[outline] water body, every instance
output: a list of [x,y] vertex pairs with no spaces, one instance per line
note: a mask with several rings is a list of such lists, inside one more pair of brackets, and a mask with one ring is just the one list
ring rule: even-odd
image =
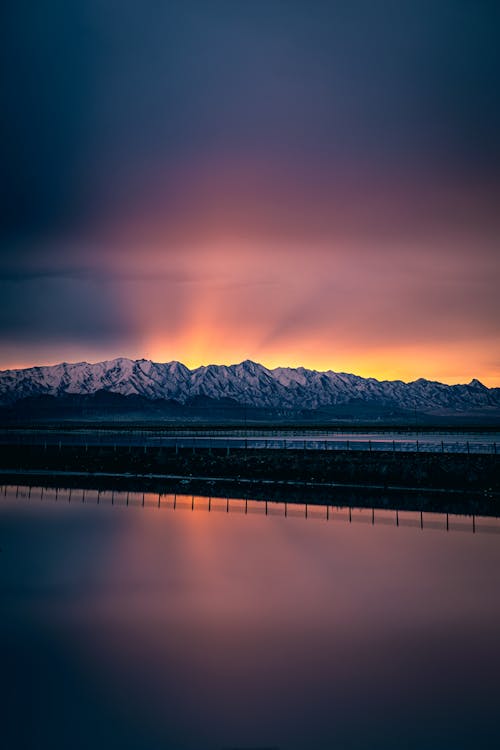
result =
[[444,516],[401,513],[340,508],[294,508],[262,503],[199,497],[161,497],[131,493],[104,493],[7,487],[0,495],[0,634],[2,697],[2,748],[124,748],[129,749],[316,748],[499,748],[498,702],[500,697],[500,521],[449,516],[447,529]]
[[256,429],[206,430],[202,428],[158,430],[152,429],[104,429],[85,428],[68,430],[22,429],[0,429],[0,444],[23,445],[67,446],[71,445],[128,446],[152,448],[168,447],[209,449],[214,448],[234,449],[239,448],[323,450],[355,450],[407,452],[479,453],[500,454],[500,432],[491,430],[475,431],[378,430],[370,431],[331,431],[291,429],[260,431]]

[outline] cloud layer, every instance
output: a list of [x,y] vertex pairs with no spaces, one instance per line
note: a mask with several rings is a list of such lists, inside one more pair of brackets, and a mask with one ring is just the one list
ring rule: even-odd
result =
[[500,304],[498,300],[500,217],[500,60],[494,32],[500,17],[494,4],[404,2],[372,3],[241,2],[101,3],[69,4],[61,0],[44,9],[33,3],[15,4],[3,11],[1,83],[4,105],[0,144],[4,173],[0,230],[0,367],[122,355],[182,360],[191,365],[254,358],[270,365],[293,364],[352,371],[382,377],[432,377],[454,382],[477,376],[489,384],[500,384]]

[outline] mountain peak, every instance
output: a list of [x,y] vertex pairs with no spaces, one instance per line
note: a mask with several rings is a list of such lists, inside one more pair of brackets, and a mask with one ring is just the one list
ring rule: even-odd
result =
[[129,396],[135,395],[150,399],[174,400],[182,404],[189,403],[199,397],[215,400],[229,400],[257,408],[287,410],[312,410],[364,403],[399,410],[446,413],[464,413],[480,409],[500,409],[500,391],[487,388],[475,378],[467,385],[449,386],[422,378],[410,383],[399,381],[384,381],[331,371],[321,372],[302,367],[269,369],[249,359],[233,365],[208,365],[191,370],[180,362],[156,363],[148,359],[132,360],[121,356],[114,359],[93,364],[83,363],[58,365],[0,372],[0,404],[8,405],[29,396],[63,396],[67,394],[89,395],[101,391]]
[[265,371],[266,368],[264,366],[249,359],[247,359],[234,366],[238,370],[242,370],[247,373],[254,374],[260,371]]
[[474,378],[469,382],[468,386],[470,387],[479,388],[487,390],[487,388],[482,382],[475,378]]

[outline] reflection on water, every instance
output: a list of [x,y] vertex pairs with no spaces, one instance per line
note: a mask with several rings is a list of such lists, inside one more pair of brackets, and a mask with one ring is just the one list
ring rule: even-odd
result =
[[496,717],[499,696],[500,551],[499,520],[448,516],[436,514],[294,505],[180,495],[166,495],[9,487],[0,495],[0,634],[5,717],[3,735],[8,747],[59,748],[375,748],[483,748],[499,746],[500,731]]

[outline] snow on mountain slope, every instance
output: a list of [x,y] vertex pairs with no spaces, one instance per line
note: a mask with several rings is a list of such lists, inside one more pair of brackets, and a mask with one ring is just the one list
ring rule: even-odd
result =
[[124,395],[138,395],[151,399],[174,399],[182,404],[199,395],[216,399],[227,398],[256,407],[306,409],[356,402],[366,402],[427,411],[452,410],[460,412],[486,408],[500,408],[500,388],[488,389],[475,379],[466,385],[448,385],[422,379],[409,383],[398,381],[379,381],[350,374],[280,367],[272,370],[248,360],[234,365],[208,365],[191,370],[179,362],[157,363],[147,360],[134,360],[119,358],[94,364],[83,362],[0,372],[0,404],[7,405],[25,397],[39,395],[90,394],[103,390]]

